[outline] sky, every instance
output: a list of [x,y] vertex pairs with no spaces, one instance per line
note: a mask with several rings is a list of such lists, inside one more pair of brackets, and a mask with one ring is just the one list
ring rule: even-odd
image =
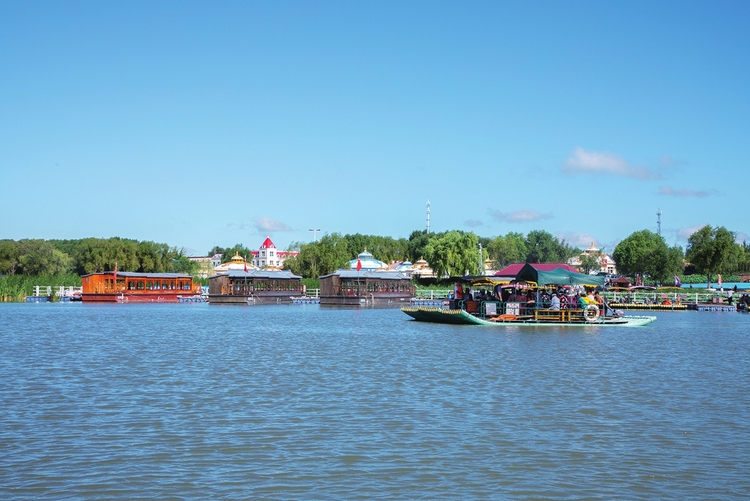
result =
[[637,230],[657,231],[657,211],[661,211],[661,232],[668,244],[685,246],[690,233],[704,225],[723,226],[749,241],[748,192],[750,181],[750,2],[632,1],[469,2],[409,1],[349,2],[34,1],[0,0],[0,238],[70,239],[113,236],[166,243],[203,256],[215,245],[257,248],[268,235],[280,249],[333,232],[405,237],[426,227],[426,203],[430,201],[430,231],[464,230],[486,237],[543,229],[579,248],[593,243],[611,253],[618,242]]

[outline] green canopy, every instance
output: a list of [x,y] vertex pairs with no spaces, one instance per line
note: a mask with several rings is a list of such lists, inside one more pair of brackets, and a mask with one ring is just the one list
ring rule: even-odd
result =
[[603,288],[605,280],[604,276],[582,274],[568,271],[561,268],[557,268],[549,271],[541,271],[534,268],[531,264],[527,263],[519,272],[516,276],[516,282],[535,282],[538,286],[551,285],[578,285],[594,287],[598,286]]

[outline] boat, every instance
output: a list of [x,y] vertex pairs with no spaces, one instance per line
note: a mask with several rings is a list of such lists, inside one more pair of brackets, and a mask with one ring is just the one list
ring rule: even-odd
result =
[[241,270],[232,269],[209,278],[209,284],[208,303],[213,304],[239,304],[243,305],[258,304],[271,304],[292,303],[296,298],[304,297],[304,287],[301,282],[301,277],[294,274],[287,270],[268,269],[264,270],[255,269]]
[[190,275],[174,273],[149,273],[109,271],[94,273],[82,276],[82,291],[81,298],[83,302],[178,302],[185,297],[201,296],[201,285],[193,283],[193,279]]
[[[450,324],[492,326],[642,326],[656,321],[656,316],[630,316],[612,308],[603,299],[601,305],[583,300],[586,306],[580,306],[573,291],[602,287],[605,277],[581,274],[560,268],[549,270],[540,270],[526,263],[511,284],[489,277],[474,277],[468,280],[473,288],[493,286],[492,292],[482,291],[471,299],[452,299],[446,307],[405,307],[400,310],[417,321]],[[552,308],[546,298],[547,292],[556,293],[567,300],[559,307]],[[528,302],[522,297],[516,297],[515,290],[534,291]],[[514,291],[507,298],[506,291]]]

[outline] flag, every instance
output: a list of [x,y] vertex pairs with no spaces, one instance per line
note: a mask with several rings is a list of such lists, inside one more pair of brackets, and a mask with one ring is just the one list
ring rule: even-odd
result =
[[720,274],[718,274],[718,286],[721,287],[722,287],[722,279]]
[[676,287],[680,287],[681,286],[681,282],[678,276],[676,275],[674,275],[674,284]]
[[244,272],[247,273],[248,273],[248,269],[247,265],[246,258],[243,258],[244,264]]
[[114,278],[114,282],[116,285],[117,275],[117,263],[116,261],[114,268],[114,275],[113,280]]
[[642,286],[642,279],[640,275],[637,275],[636,285],[638,286]]
[[358,258],[356,266],[356,270],[359,271],[360,271],[362,267],[361,260]]

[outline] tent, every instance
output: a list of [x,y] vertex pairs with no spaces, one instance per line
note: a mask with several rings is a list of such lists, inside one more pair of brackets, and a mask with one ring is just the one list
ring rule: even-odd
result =
[[593,287],[604,287],[605,277],[596,275],[590,275],[573,272],[560,268],[547,271],[538,270],[528,263],[526,263],[516,276],[516,282],[535,282],[538,286],[551,285],[579,285]]

